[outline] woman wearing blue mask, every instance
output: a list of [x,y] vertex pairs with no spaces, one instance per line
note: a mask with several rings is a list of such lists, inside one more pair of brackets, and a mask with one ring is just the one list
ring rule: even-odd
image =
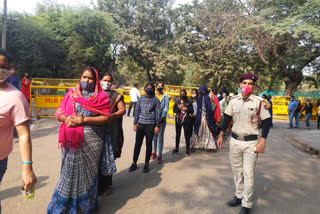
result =
[[144,174],[150,171],[149,167],[149,163],[152,152],[152,142],[154,135],[159,133],[160,122],[161,114],[161,108],[159,99],[155,95],[155,86],[151,83],[147,83],[144,88],[146,95],[141,97],[138,102],[135,110],[134,119],[134,128],[133,128],[136,133],[136,140],[135,144],[133,162],[129,169],[129,173],[137,169],[137,163],[143,141],[144,137],[146,137],[146,153],[145,164],[143,170]]

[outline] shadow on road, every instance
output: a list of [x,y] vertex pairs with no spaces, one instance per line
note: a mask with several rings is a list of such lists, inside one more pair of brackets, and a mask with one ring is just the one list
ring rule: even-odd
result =
[[[13,197],[18,196],[16,195],[21,195],[20,189],[21,191],[22,186],[16,186],[18,187],[14,187],[7,189],[6,189],[0,192],[0,201],[3,200]],[[41,188],[47,185],[47,183],[43,183],[50,177],[46,176],[41,176],[37,178],[37,183],[35,187],[36,191]]]
[[[185,157],[182,155],[172,155],[171,151],[163,154],[163,160],[164,160],[162,164],[157,164],[156,161],[150,161],[150,173],[143,173],[142,171],[144,164],[138,164],[138,169],[132,173],[128,172],[129,164],[127,169],[125,169],[118,173],[114,174],[114,179],[113,192],[111,196],[103,196],[99,198],[99,206],[98,213],[106,213],[110,214],[115,213],[119,210],[130,200],[139,197],[139,195],[145,191],[145,190],[154,188],[160,184],[162,180],[161,177],[162,173],[160,171],[166,164],[178,162],[180,160]],[[145,158],[141,154],[141,158]]]

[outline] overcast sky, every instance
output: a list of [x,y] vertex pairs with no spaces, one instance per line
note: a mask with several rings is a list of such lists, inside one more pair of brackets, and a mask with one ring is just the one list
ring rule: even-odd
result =
[[[34,12],[35,7],[37,2],[42,1],[40,0],[7,0],[8,8],[9,11],[25,12],[30,13]],[[89,5],[90,5],[91,0],[57,0],[58,3],[65,4],[72,6]],[[180,4],[189,3],[193,1],[191,0],[176,0],[175,2],[175,6],[179,5]],[[0,0],[0,8],[2,14],[3,6],[3,0]],[[96,0],[93,1],[96,2]]]

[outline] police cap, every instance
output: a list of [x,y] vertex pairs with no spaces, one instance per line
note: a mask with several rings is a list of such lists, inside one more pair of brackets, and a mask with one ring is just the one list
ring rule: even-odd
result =
[[243,74],[240,78],[239,81],[240,83],[244,80],[250,79],[254,81],[255,83],[258,79],[257,76],[253,75],[255,74],[248,73],[247,74]]

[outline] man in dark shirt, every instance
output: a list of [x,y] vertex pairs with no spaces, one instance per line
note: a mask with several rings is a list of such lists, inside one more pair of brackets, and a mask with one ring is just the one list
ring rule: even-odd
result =
[[19,87],[19,82],[20,82],[19,78],[16,74],[16,70],[15,67],[12,67],[10,70],[10,75],[7,79],[6,82],[12,85],[19,90],[20,90]]

